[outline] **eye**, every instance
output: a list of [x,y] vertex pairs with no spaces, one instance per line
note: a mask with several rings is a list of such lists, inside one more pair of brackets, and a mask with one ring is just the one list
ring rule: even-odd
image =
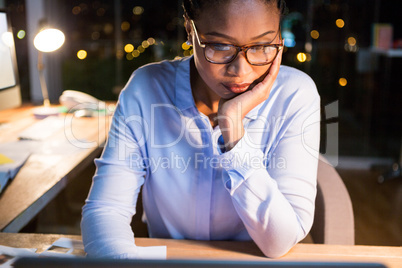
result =
[[229,51],[233,48],[229,45],[223,44],[210,44],[209,47],[215,51],[222,52]]
[[249,48],[249,51],[252,53],[257,53],[266,52],[266,46],[260,45],[256,45],[258,46],[253,46]]
[[268,45],[256,45],[258,46],[253,46],[249,48],[250,53],[261,53],[268,54],[274,51],[275,51],[276,48],[272,46]]

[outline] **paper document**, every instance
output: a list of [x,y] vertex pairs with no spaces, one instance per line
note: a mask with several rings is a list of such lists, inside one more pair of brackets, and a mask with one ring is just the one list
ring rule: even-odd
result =
[[0,267],[3,268],[9,267],[13,267],[12,265],[18,257],[35,257],[39,255],[35,253],[36,249],[15,248],[3,246],[0,245]]
[[60,257],[82,257],[86,255],[82,241],[78,240],[75,240],[67,238],[61,238],[56,241],[48,248],[43,252],[39,255],[41,256]]
[[0,144],[0,193],[1,193],[9,181],[9,180],[13,179],[27,159],[30,154],[29,150],[14,150],[10,149],[7,145]]
[[[78,257],[86,255],[82,241],[78,240],[74,240],[67,238],[61,238],[56,241],[45,251],[40,254],[40,256],[63,257]],[[138,252],[137,259],[147,259],[162,260],[166,259],[166,250],[167,252],[166,246],[161,246],[141,247],[137,246]]]
[[22,131],[19,135],[20,140],[21,139],[32,140],[45,140],[51,136],[57,131],[63,128],[65,122],[64,117],[52,116],[50,116],[37,122],[32,125],[26,129]]

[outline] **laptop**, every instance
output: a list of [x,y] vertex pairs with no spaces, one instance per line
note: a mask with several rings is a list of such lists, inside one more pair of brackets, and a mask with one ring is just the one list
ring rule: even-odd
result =
[[90,267],[97,268],[126,268],[131,267],[148,268],[152,267],[171,268],[199,268],[203,267],[210,268],[221,268],[225,267],[236,268],[260,267],[273,268],[333,268],[337,267],[346,268],[386,268],[386,266],[378,263],[348,262],[298,261],[241,261],[217,260],[119,260],[92,258],[66,258],[44,257],[35,258],[29,257],[24,257],[14,261],[14,267],[19,268],[45,268],[49,267],[66,268]]

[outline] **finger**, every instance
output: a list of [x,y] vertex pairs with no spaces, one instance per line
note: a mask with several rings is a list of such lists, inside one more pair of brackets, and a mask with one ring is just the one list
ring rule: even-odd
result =
[[273,84],[279,72],[281,62],[282,58],[283,50],[284,49],[280,50],[277,56],[273,62],[272,63],[268,71],[268,73],[262,81],[255,87],[268,87],[270,88]]

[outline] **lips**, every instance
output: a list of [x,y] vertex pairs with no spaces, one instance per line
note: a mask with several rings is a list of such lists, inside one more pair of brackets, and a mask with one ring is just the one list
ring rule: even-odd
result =
[[239,84],[223,84],[224,87],[228,90],[236,94],[238,94],[244,92],[248,89],[251,84],[249,83],[243,83]]

